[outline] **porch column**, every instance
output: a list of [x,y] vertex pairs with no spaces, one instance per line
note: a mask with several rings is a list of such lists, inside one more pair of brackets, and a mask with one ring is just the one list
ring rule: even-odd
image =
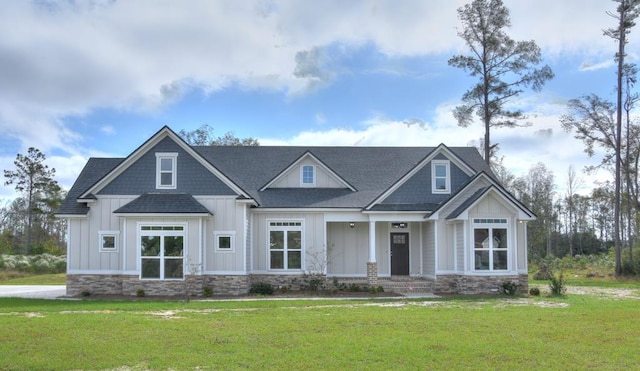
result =
[[369,221],[369,259],[367,263],[367,280],[369,285],[377,285],[377,277],[378,279],[377,271],[376,250],[375,225],[375,221]]

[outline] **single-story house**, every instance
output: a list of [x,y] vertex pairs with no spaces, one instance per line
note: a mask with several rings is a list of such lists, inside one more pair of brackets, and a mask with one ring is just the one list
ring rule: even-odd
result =
[[264,282],[294,288],[310,275],[343,282],[356,282],[393,291],[410,289],[448,293],[495,293],[507,280],[520,285],[522,291],[527,289],[527,223],[536,216],[501,185],[474,147],[329,147],[257,146],[190,146],[166,125],[125,158],[90,158],[56,215],[68,220],[67,273],[67,295],[84,293],[134,295],[141,289],[148,295],[174,295],[183,293],[186,286],[197,296],[208,286],[217,295],[245,294],[254,283]]

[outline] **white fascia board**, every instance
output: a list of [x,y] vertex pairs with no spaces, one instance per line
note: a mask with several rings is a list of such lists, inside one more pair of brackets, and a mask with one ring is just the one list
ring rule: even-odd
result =
[[177,213],[173,214],[161,213],[114,213],[113,215],[120,217],[132,217],[139,218],[152,217],[173,218],[177,217],[184,218],[192,217],[194,218],[209,217],[213,217],[213,215],[208,213]]
[[315,213],[338,212],[351,212],[356,211],[361,212],[361,209],[357,208],[342,209],[338,208],[255,208],[250,210],[253,213],[275,213],[282,212],[286,213],[293,212],[300,213],[311,212]]
[[89,216],[86,214],[54,214],[55,217],[61,219],[81,219],[86,218]]

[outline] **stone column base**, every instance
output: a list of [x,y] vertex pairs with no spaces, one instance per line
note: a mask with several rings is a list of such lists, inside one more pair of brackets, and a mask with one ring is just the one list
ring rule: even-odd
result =
[[378,284],[377,263],[375,262],[367,262],[367,280],[369,285],[371,286],[375,286]]

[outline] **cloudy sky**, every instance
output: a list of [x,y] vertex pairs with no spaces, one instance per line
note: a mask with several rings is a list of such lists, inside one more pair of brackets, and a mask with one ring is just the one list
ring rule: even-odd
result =
[[[264,145],[374,145],[397,146],[474,145],[484,134],[480,124],[460,129],[451,114],[466,89],[474,83],[463,71],[448,66],[447,59],[466,50],[456,32],[461,28],[455,10],[467,2],[458,0],[355,1],[200,0],[177,1],[99,0],[93,1],[9,0],[0,3],[0,130],[0,169],[11,169],[15,156],[33,145],[45,153],[62,186],[69,188],[89,157],[126,156],[165,124],[177,131],[195,129],[207,123],[220,135],[232,130],[237,137],[255,137]],[[602,35],[602,29],[615,26],[615,21],[607,12],[615,12],[616,3],[606,0],[504,0],[511,13],[512,28],[507,33],[516,40],[536,40],[556,76],[540,93],[525,93],[512,103],[530,114],[531,127],[496,130],[492,135],[508,168],[517,175],[525,174],[534,163],[542,162],[555,173],[558,185],[563,185],[569,165],[579,168],[599,162],[584,155],[582,143],[563,131],[559,121],[568,100],[592,92],[613,100],[615,43]],[[629,59],[637,60],[640,30],[630,35]],[[14,197],[12,187],[0,187],[0,200]],[[593,177],[582,175],[588,185]]]

